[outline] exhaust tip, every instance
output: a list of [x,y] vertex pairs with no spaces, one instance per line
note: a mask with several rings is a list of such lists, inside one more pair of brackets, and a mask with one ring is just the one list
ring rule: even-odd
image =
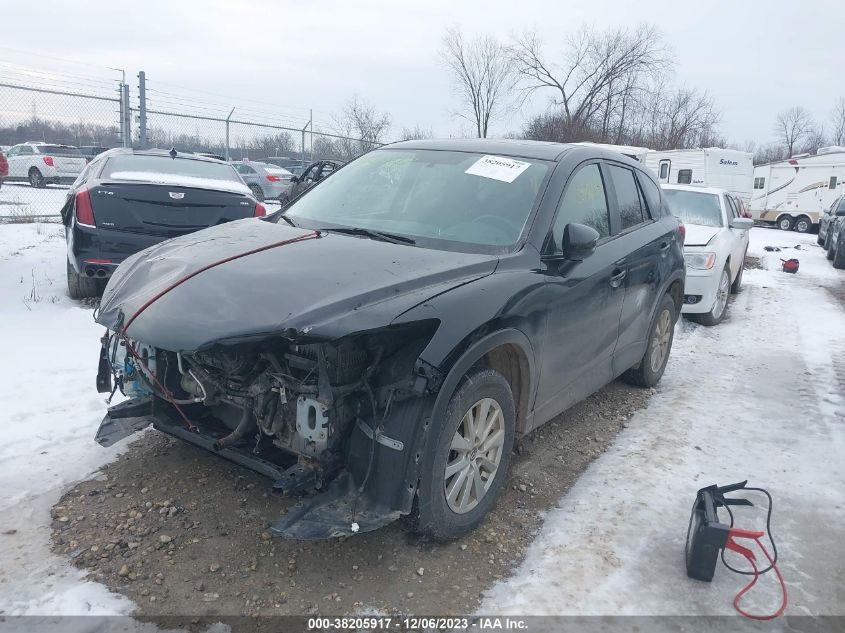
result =
[[102,278],[104,278],[106,275],[106,271],[103,269],[98,269],[96,273],[97,277]]
[[94,277],[95,275],[95,270],[91,267],[87,267],[85,271],[85,274],[89,277]]

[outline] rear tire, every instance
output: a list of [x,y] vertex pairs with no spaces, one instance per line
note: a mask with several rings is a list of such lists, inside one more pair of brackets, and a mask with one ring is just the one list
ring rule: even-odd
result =
[[717,325],[723,320],[727,311],[730,286],[730,279],[729,264],[726,265],[722,272],[717,290],[717,295],[713,306],[709,312],[698,314],[688,314],[689,318],[705,326],[710,327]]
[[778,228],[782,230],[787,231],[791,230],[793,226],[793,218],[790,216],[782,216],[777,222]]
[[[450,399],[445,415],[439,422],[439,428],[432,429],[431,444],[423,465],[414,518],[416,531],[439,541],[452,540],[475,528],[494,505],[505,481],[513,447],[516,422],[515,404],[509,382],[498,372],[491,369],[480,369],[467,375]],[[476,445],[465,437],[478,437],[472,429],[483,431],[486,426],[490,433]],[[488,423],[472,426],[472,420],[484,415]],[[447,498],[447,493],[454,485],[457,495],[451,500]],[[495,468],[491,474],[489,464],[495,462]],[[486,451],[482,450],[486,445],[496,447]]]
[[47,185],[42,173],[37,167],[31,167],[28,173],[28,177],[31,187],[38,188],[43,188]]
[[97,279],[77,274],[69,261],[66,262],[67,270],[67,283],[69,296],[73,299],[81,299],[99,296],[101,291]]
[[803,216],[798,218],[795,222],[794,226],[794,230],[800,233],[807,233],[812,229],[812,224],[809,218]]
[[653,387],[659,382],[665,370],[672,347],[677,308],[672,297],[667,294],[663,296],[651,325],[645,353],[643,357],[636,366],[627,370],[621,377],[624,382],[639,387]]
[[834,256],[835,245],[833,244],[831,239],[829,237],[827,241],[828,243],[826,254],[826,258],[829,260],[833,260]]
[[840,243],[833,251],[832,263],[834,268],[839,269],[845,269],[845,244]]
[[253,184],[249,184],[249,188],[258,202],[264,202],[265,198],[263,191],[260,186]]

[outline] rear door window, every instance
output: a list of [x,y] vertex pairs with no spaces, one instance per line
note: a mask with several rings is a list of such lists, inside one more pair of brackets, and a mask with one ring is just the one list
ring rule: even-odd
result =
[[549,250],[555,253],[560,253],[563,233],[566,225],[572,223],[577,223],[592,227],[598,232],[601,238],[607,238],[610,234],[610,228],[608,208],[604,181],[598,164],[594,163],[580,168],[571,178],[561,199],[552,231],[552,246]]
[[648,177],[639,172],[638,177],[652,220],[653,219],[661,216],[661,203],[660,190],[657,184]]
[[645,221],[643,213],[639,191],[635,180],[633,170],[615,165],[607,165],[609,170],[616,195],[623,231],[631,229],[641,224]]

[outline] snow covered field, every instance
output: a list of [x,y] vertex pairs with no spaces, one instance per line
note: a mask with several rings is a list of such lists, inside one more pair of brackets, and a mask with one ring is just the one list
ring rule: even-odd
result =
[[43,189],[33,188],[27,183],[14,182],[16,183],[4,182],[0,188],[0,216],[39,215],[54,215],[58,217],[67,195],[67,187],[51,185]]
[[[837,555],[845,523],[844,408],[845,311],[826,288],[845,284],[845,272],[833,270],[811,236],[754,228],[750,254],[762,257],[763,270],[746,270],[744,290],[731,304],[727,321],[713,329],[679,321],[670,366],[649,407],[635,416],[608,452],[596,460],[572,490],[549,513],[544,527],[519,570],[488,592],[479,612],[524,614],[732,614],[731,598],[745,580],[720,567],[712,584],[688,581],[683,568],[683,547],[690,507],[698,487],[744,480],[769,489],[775,498],[773,528],[790,592],[789,614],[845,614],[842,555]],[[93,387],[100,328],[94,324],[90,308],[68,299],[65,292],[65,245],[60,224],[0,225],[0,345],[5,357],[0,369],[1,422],[4,432],[0,455],[0,614],[69,614],[128,613],[133,603],[90,580],[50,552],[50,508],[67,488],[125,450],[126,442],[111,451],[94,444],[93,435],[106,406]],[[747,603],[752,610],[771,608],[777,595],[774,579],[766,575]],[[799,257],[802,267],[795,277],[779,272],[779,257]],[[742,527],[760,527],[763,512],[739,509]],[[764,254],[763,244],[798,245],[803,249]]]
[[[754,228],[748,254],[760,257],[765,270],[745,270],[744,289],[731,304],[726,321],[711,329],[680,320],[667,372],[649,406],[632,418],[611,449],[593,463],[571,491],[548,513],[543,529],[513,577],[495,586],[485,597],[479,613],[581,615],[732,615],[732,598],[748,579],[731,573],[719,563],[712,584],[690,580],[685,575],[683,555],[690,510],[697,489],[715,483],[722,485],[748,479],[749,485],[767,488],[774,498],[772,526],[790,596],[788,615],[845,615],[845,560],[840,552],[845,522],[845,312],[824,287],[845,284],[845,271],[834,270],[814,242],[817,236]],[[742,603],[753,613],[775,611],[781,597],[775,577],[768,573]],[[765,511],[736,509],[739,527],[765,529]],[[798,257],[802,266],[795,276],[780,272],[780,258]],[[763,245],[796,246],[776,253],[764,252]],[[748,569],[737,555],[728,559],[736,567]],[[758,492],[752,500],[766,502]]]
[[80,479],[115,457],[118,451],[103,449],[92,441],[92,434],[104,412],[103,397],[93,388],[92,365],[101,328],[94,324],[91,309],[67,298],[65,278],[65,243],[62,225],[53,224],[0,225],[0,349],[4,349],[4,359],[0,367],[0,421],[4,436],[0,451],[0,613],[89,614],[124,612],[132,606],[126,598],[108,592],[103,585],[82,580],[83,575],[50,553],[50,509],[66,486]]

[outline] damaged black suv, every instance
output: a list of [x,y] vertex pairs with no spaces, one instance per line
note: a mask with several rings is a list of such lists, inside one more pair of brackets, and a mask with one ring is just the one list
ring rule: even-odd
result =
[[410,513],[420,531],[440,539],[452,538],[478,525],[504,485],[514,441],[619,376],[641,387],[654,385],[664,372],[683,295],[683,226],[669,213],[654,178],[639,163],[603,148],[517,141],[453,140],[401,142],[365,154],[297,200],[283,213],[228,223],[159,244],[127,259],[109,281],[96,318],[107,330],[102,341],[97,387],[104,392],[119,388],[130,399],[109,409],[96,438],[106,446],[147,424],[269,476],[279,494],[312,494],[273,524],[272,532],[295,539],[325,538],[375,529]]

